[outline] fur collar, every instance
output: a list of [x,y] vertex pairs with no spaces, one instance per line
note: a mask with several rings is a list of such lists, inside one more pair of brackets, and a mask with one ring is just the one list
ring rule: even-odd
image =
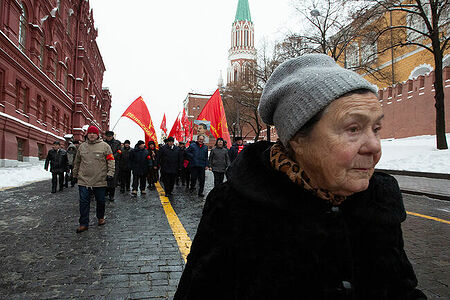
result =
[[[290,210],[297,207],[307,213],[325,211],[329,211],[332,207],[331,203],[316,196],[311,192],[306,190],[292,182],[287,175],[274,169],[270,164],[270,148],[275,144],[264,141],[260,141],[247,147],[240,153],[232,164],[231,177],[228,182],[231,187],[240,194],[240,198],[247,199],[255,204],[282,210]],[[369,188],[362,192],[349,196],[340,207],[347,214],[357,218],[361,218],[367,221],[373,221],[387,223],[401,223],[406,217],[401,194],[396,180],[391,176],[383,173],[375,172],[370,181]]]

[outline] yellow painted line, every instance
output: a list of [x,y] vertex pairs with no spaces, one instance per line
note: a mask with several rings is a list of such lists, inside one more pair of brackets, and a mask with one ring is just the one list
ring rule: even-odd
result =
[[190,251],[191,245],[192,243],[185,229],[176,214],[169,200],[165,195],[164,191],[159,182],[157,182],[156,187],[163,207],[174,236],[176,240],[181,254],[185,262],[187,261],[187,257]]
[[416,213],[407,211],[407,214],[428,219],[443,223],[450,224],[450,221],[429,216]]

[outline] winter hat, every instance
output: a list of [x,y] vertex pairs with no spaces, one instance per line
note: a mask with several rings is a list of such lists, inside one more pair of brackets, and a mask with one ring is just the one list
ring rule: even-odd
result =
[[145,145],[145,142],[141,140],[138,141],[136,146],[138,147],[143,144]]
[[52,144],[55,145],[60,145],[60,142],[58,141],[56,141]]
[[378,89],[355,72],[342,68],[330,57],[324,54],[308,54],[286,61],[277,67],[269,79],[263,91],[258,109],[260,116],[266,124],[275,126],[281,142],[285,145],[305,123],[335,100],[349,92],[361,89],[366,89],[376,94]]
[[167,140],[169,142],[174,142],[174,138],[172,137],[168,137]]
[[112,131],[106,131],[105,134],[107,136],[114,136],[114,132]]
[[130,144],[132,143],[128,140],[126,140],[125,139],[124,144]]
[[90,126],[87,131],[88,135],[90,133],[94,133],[98,135],[99,135],[99,130],[98,128],[94,126]]

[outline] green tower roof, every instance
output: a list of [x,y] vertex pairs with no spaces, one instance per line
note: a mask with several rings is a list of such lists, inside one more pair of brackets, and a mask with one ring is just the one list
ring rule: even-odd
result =
[[236,13],[235,22],[238,21],[246,21],[246,20],[251,22],[252,21],[251,18],[250,10],[248,0],[239,0],[237,9]]

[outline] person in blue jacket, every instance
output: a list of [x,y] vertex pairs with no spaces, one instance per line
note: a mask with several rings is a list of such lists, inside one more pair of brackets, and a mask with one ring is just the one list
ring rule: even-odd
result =
[[202,135],[198,135],[196,142],[191,143],[189,147],[186,151],[187,154],[190,159],[191,173],[191,183],[190,192],[194,192],[197,180],[199,181],[199,185],[198,194],[199,197],[204,197],[205,171],[209,168],[208,153],[208,147],[204,143],[205,137]]

